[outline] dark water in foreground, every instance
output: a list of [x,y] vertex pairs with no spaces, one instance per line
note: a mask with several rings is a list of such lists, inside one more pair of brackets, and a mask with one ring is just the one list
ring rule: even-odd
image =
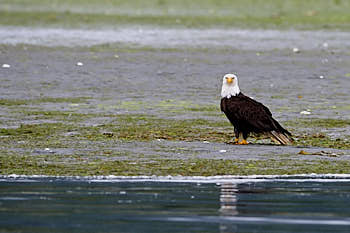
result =
[[340,182],[336,180],[328,182],[316,181],[296,182],[288,180],[239,183],[207,183],[163,182],[87,181],[81,180],[54,178],[31,179],[0,179],[0,232],[300,232],[350,232],[350,182]]

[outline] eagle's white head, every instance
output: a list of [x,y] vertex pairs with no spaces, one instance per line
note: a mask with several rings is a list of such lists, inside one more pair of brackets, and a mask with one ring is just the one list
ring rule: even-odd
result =
[[238,77],[234,74],[226,74],[223,78],[223,82],[222,86],[221,95],[222,98],[229,98],[232,96],[237,96],[240,92],[240,90],[238,84]]

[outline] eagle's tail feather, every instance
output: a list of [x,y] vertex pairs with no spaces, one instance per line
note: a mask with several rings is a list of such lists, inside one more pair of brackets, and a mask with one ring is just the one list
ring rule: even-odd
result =
[[277,143],[284,145],[288,145],[292,144],[293,141],[292,140],[289,136],[281,132],[277,132],[273,130],[269,132],[269,137],[270,135],[271,139]]

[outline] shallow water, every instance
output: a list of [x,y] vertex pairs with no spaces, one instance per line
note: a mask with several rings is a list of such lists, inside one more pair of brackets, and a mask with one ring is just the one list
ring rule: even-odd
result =
[[304,179],[300,177],[285,179],[199,179],[195,181],[177,180],[176,182],[164,179],[135,179],[131,180],[119,179],[35,178],[12,178],[6,177],[0,180],[0,232],[7,232],[297,232],[348,232],[350,228],[350,209],[348,202],[350,195],[350,181],[346,179]]

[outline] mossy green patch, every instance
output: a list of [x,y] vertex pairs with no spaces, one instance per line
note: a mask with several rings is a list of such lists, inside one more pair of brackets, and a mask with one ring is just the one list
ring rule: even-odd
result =
[[63,123],[43,123],[39,124],[32,124],[22,125],[17,128],[0,128],[0,136],[4,136],[1,141],[0,145],[3,147],[17,147],[21,148],[34,149],[42,147],[68,147],[70,146],[64,143],[64,139],[61,135],[62,133],[67,132],[74,131],[75,127],[71,125],[61,124]]
[[116,119],[112,123],[93,126],[88,126],[80,125],[79,121],[87,120],[91,115],[85,116],[81,114],[74,115],[74,113],[69,117],[70,113],[63,112],[60,116],[59,112],[33,112],[42,119],[54,119],[58,121],[57,123],[24,124],[17,128],[4,128],[0,129],[0,136],[6,136],[0,144],[5,145],[10,145],[17,141],[24,141],[16,147],[29,148],[34,148],[39,145],[49,147],[55,146],[66,147],[70,145],[64,142],[68,139],[62,135],[72,132],[76,133],[75,141],[83,140],[98,141],[114,140],[133,141],[148,141],[158,139],[185,141],[199,141],[203,140],[219,142],[229,141],[232,136],[232,130],[226,130],[226,127],[230,127],[229,122],[222,122],[210,121],[202,119],[181,120],[167,119],[162,119],[146,115],[112,115],[108,117]]
[[337,138],[333,138],[320,132],[325,129],[330,130],[338,128],[350,127],[350,120],[346,119],[331,119],[309,118],[300,118],[292,121],[287,121],[283,123],[286,127],[295,129],[294,135],[296,139],[295,145],[306,146],[311,146],[327,148],[346,149],[350,149],[350,142],[349,144],[350,135],[341,135]]
[[186,112],[187,111],[200,112],[212,112],[216,113],[221,114],[220,107],[217,105],[193,105],[195,106],[185,107]]
[[28,99],[0,99],[0,105],[8,106],[25,105],[33,104],[48,103],[80,103],[85,102],[90,98],[84,97],[72,97],[68,98],[60,97],[56,98],[52,97],[44,97],[46,98]]
[[298,140],[296,144],[298,145],[307,146],[311,146],[327,148],[346,149],[350,149],[350,136],[346,136],[345,138],[339,138],[333,139],[328,136],[324,135],[326,134],[318,133],[320,134],[304,135],[298,136],[297,140]]
[[[157,156],[147,156],[147,160],[141,155],[129,155],[125,152],[112,150],[105,147],[105,143],[110,140],[127,141],[150,141],[158,139],[185,141],[231,142],[233,135],[233,127],[226,121],[213,121],[202,119],[177,120],[173,119],[162,119],[155,116],[130,114],[116,115],[100,115],[112,118],[111,123],[92,126],[79,125],[79,119],[83,121],[92,116],[98,117],[100,114],[77,114],[75,122],[65,119],[70,113],[55,111],[43,115],[51,119],[62,118],[62,122],[54,123],[24,124],[17,128],[0,128],[0,145],[2,149],[0,153],[0,174],[24,174],[31,175],[35,174],[56,175],[186,175],[220,175],[235,174],[240,175],[263,174],[289,174],[312,173],[350,173],[350,162],[342,160],[322,161],[317,160],[309,161],[291,159],[286,156],[280,156],[274,159],[260,160],[183,159],[161,159]],[[350,149],[349,142],[350,137],[343,139],[332,139],[323,134],[307,135],[296,136],[296,145],[314,146],[344,149]],[[93,151],[84,153],[79,152],[65,155],[45,154],[34,155],[30,152],[42,148],[69,148],[74,149],[86,147],[86,143],[93,144]],[[315,121],[317,126],[327,126],[341,127],[338,122],[319,120]],[[32,112],[37,115],[42,116],[43,112]],[[17,148],[22,148],[26,152],[19,152]],[[73,136],[68,136],[70,132],[74,132]],[[119,159],[122,155],[123,159]]]
[[291,121],[287,121],[283,123],[287,126],[302,128],[330,128],[349,127],[350,125],[350,120],[348,119],[330,119],[310,118],[299,118],[299,119]]
[[225,141],[229,141],[232,136],[232,132],[229,130],[225,130],[230,126],[228,122],[219,122],[200,119],[177,120],[173,119],[162,119],[154,117],[146,116],[123,115],[118,117],[115,124],[110,126],[110,130],[115,133],[115,135],[118,139],[127,140],[150,140],[161,139],[185,141],[199,141],[203,140],[220,142]]
[[286,98],[284,96],[280,95],[274,95],[270,97],[273,99],[281,99]]
[[4,128],[0,129],[0,135],[14,136],[23,137],[21,136],[26,137],[26,135],[30,135],[33,137],[35,137],[48,136],[56,133],[56,131],[61,129],[65,126],[64,125],[59,123],[45,123],[43,124],[23,125],[17,128]]
[[350,161],[331,161],[323,160],[311,161],[304,161],[287,159],[277,160],[272,159],[262,161],[242,160],[188,159],[189,160],[156,159],[151,161],[141,160],[123,160],[107,161],[100,159],[82,161],[75,157],[69,158],[73,161],[67,162],[63,156],[57,157],[53,162],[52,155],[30,156],[0,155],[0,175],[16,174],[37,175],[64,175],[68,176],[77,175],[83,176],[102,175],[121,175],[125,176],[144,175],[158,175],[162,176],[169,175],[198,176],[229,175],[251,175],[255,174],[268,175],[295,174],[302,174],[317,173],[321,174],[328,173],[350,173]]
[[10,99],[0,99],[0,105],[6,106],[10,106],[25,105],[28,103],[26,100]]
[[61,118],[72,117],[82,117],[86,119],[87,119],[90,117],[94,116],[94,114],[88,114],[78,113],[71,111],[38,111],[35,110],[31,111],[21,111],[19,112],[26,116],[42,116],[47,119],[47,118],[51,119],[55,119],[57,117]]
[[91,98],[89,97],[48,97],[44,98],[35,99],[31,102],[36,103],[41,103],[45,102],[50,103],[82,103],[86,102]]
[[275,0],[256,1],[252,0],[238,0],[234,1],[224,0],[196,0],[192,1],[184,0],[173,1],[167,0],[162,1],[152,0],[146,2],[138,0],[134,1],[112,0],[99,1],[93,0],[82,1],[62,0],[59,4],[55,1],[31,0],[27,1],[15,0],[2,2],[2,6],[0,14],[0,21],[2,25],[53,26],[77,27],[102,25],[147,24],[170,26],[203,27],[217,26],[232,27],[278,28],[342,28],[349,29],[350,15],[350,5],[348,1],[326,1],[312,0],[308,1],[296,0],[279,1]]
[[[233,128],[226,119],[215,121],[203,119],[187,119],[183,120],[173,119],[159,118],[155,116],[136,114],[104,115],[106,114],[86,114],[70,112],[52,111],[45,112],[37,111],[28,111],[27,114],[41,120],[53,120],[57,123],[43,123],[22,125],[17,128],[4,128],[0,129],[0,136],[6,136],[0,144],[5,145],[9,142],[9,145],[16,141],[25,141],[18,147],[23,147],[32,148],[41,143],[47,146],[54,146],[69,147],[68,142],[65,142],[68,137],[62,136],[71,132],[75,134],[74,140],[78,142],[81,140],[96,141],[116,140],[129,141],[150,141],[158,139],[181,141],[207,141],[225,143],[230,143],[234,135]],[[331,138],[326,135],[305,133],[299,135],[297,131],[294,135],[296,140],[295,145],[324,147],[327,148],[350,149],[347,136],[345,135],[341,138]],[[325,127],[329,129],[336,127],[343,127],[348,125],[348,120],[338,120],[322,119],[302,120],[299,119],[295,122],[288,122],[287,126],[296,125],[302,127]],[[95,126],[87,126],[81,123],[89,120],[92,117],[106,117],[110,118],[107,124],[99,124]]]

